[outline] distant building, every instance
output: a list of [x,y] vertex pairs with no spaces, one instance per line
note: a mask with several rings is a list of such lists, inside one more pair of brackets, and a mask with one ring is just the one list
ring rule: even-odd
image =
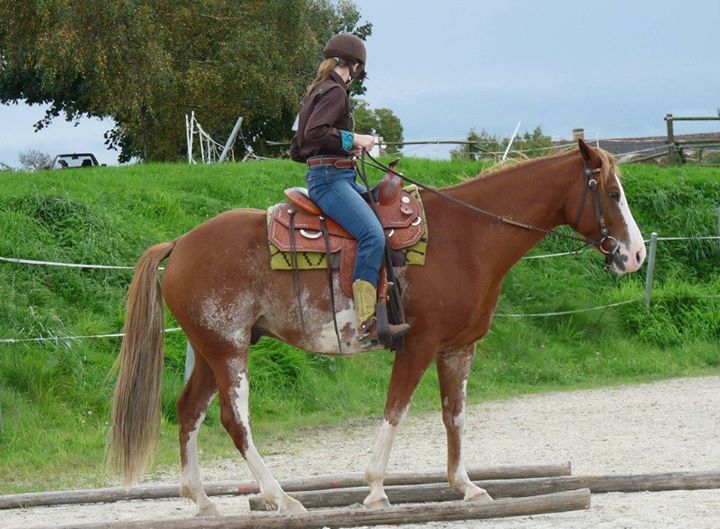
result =
[[[668,145],[666,136],[650,136],[644,137],[609,138],[596,140],[587,138],[586,142],[594,146],[599,145],[599,147],[615,155],[618,160],[622,162],[652,158],[658,158],[667,154]],[[706,152],[720,152],[720,132],[714,133],[705,133],[674,135],[675,141],[680,146],[686,156],[696,156],[700,149]],[[573,138],[583,137],[582,129],[573,129]],[[568,144],[567,140],[554,141],[555,144]]]

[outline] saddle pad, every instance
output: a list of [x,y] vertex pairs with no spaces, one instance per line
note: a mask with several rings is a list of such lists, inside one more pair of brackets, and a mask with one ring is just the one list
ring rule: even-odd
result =
[[[411,239],[403,236],[402,230],[398,230],[390,237],[391,247],[397,248],[405,255],[406,265],[424,266],[428,240],[428,228],[423,207],[417,186],[411,185],[403,188],[416,199],[419,209],[419,214],[422,220],[424,230],[418,234],[413,234]],[[279,237],[282,241],[282,249],[272,243],[273,235],[280,236],[277,233],[273,234],[273,216],[276,206],[271,206],[267,211],[268,244],[271,261],[271,270],[292,270],[292,263],[290,251],[283,251],[290,246],[285,243],[284,237]],[[320,236],[317,240],[317,251],[296,251],[298,270],[327,269],[324,239]],[[331,267],[336,268],[340,267],[340,260],[337,254],[341,249],[341,244],[331,238]],[[298,227],[297,237],[301,237]],[[386,233],[390,233],[391,229],[387,229]]]

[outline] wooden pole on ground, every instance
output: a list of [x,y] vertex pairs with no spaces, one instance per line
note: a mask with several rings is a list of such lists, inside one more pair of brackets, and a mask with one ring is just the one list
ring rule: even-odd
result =
[[[474,481],[477,485],[485,489],[493,498],[524,497],[587,488],[593,493],[709,489],[720,488],[720,472],[679,472],[675,473],[626,475],[573,476],[508,480]],[[391,504],[452,501],[462,499],[462,495],[452,489],[446,484],[426,484],[411,486],[395,486],[385,487],[385,491]],[[296,492],[291,495],[307,508],[346,506],[362,502],[368,493],[368,488],[364,487],[333,490]],[[265,502],[261,496],[252,496],[249,500],[251,510],[266,510]]]
[[[117,487],[97,489],[57,491],[0,496],[0,509],[8,509],[39,506],[109,502],[179,497],[179,485],[144,485],[126,489]],[[469,469],[468,473],[471,480],[506,479],[570,475],[571,471],[571,463],[541,465],[481,467]],[[306,490],[331,489],[364,486],[363,473],[352,473],[283,480],[279,482],[286,492]],[[207,482],[204,486],[207,496],[238,495],[258,494],[259,489],[254,481]],[[384,482],[388,485],[416,484],[446,482],[447,478],[445,470],[421,473],[389,473]]]
[[294,515],[280,515],[272,513],[254,513],[244,516],[234,516],[215,518],[201,518],[132,522],[121,522],[66,526],[57,529],[149,529],[309,529],[329,527],[354,527],[387,524],[402,524],[519,516],[587,509],[590,507],[590,491],[586,489],[534,497],[505,499],[489,503],[480,504],[469,502],[448,502],[436,504],[397,506],[377,510],[357,509],[336,509],[315,511]]

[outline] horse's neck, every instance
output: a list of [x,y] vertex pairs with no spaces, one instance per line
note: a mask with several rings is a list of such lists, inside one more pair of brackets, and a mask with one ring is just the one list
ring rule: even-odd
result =
[[[507,218],[547,230],[551,229],[565,222],[564,207],[568,190],[573,184],[572,174],[575,161],[567,155],[555,158],[534,161],[481,178],[477,178],[459,186],[446,189],[449,194],[463,201]],[[468,245],[470,250],[482,248],[495,250],[478,257],[484,261],[493,260],[500,277],[545,236],[542,232],[524,229],[484,217],[481,222],[482,214],[460,207],[452,206],[466,238],[474,240]],[[576,178],[581,176],[579,169]]]

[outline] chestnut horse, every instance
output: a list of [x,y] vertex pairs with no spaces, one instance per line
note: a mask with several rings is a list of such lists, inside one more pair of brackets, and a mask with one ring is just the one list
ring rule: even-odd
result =
[[[248,407],[249,392],[248,361],[249,346],[262,336],[270,336],[313,353],[338,354],[325,270],[302,272],[302,303],[305,312],[303,332],[296,307],[291,273],[271,270],[267,239],[265,210],[237,209],[212,218],[176,240],[151,247],[140,259],[129,291],[125,334],[119,359],[120,373],[116,388],[110,449],[117,467],[128,484],[142,473],[157,436],[163,351],[163,298],[186,334],[196,353],[195,367],[177,403],[182,470],[181,493],[196,502],[199,515],[217,515],[217,509],[204,492],[199,475],[197,435],[210,401],[219,393],[222,423],[259,484],[264,499],[280,512],[299,512],[304,506],[286,494],[265,465],[252,440]],[[438,370],[443,421],[447,431],[449,484],[471,501],[493,501],[488,494],[469,480],[461,454],[466,383],[477,342],[490,328],[504,276],[508,270],[545,236],[545,232],[518,227],[457,204],[458,200],[546,231],[567,223],[586,239],[614,243],[608,266],[618,274],[637,271],[645,257],[644,241],[629,209],[612,155],[579,142],[580,149],[527,162],[442,189],[455,203],[429,192],[421,192],[430,234],[425,266],[411,266],[398,273],[404,285],[405,314],[413,329],[406,335],[404,349],[395,355],[382,424],[365,478],[370,489],[364,505],[371,508],[389,505],[382,483],[394,437],[423,373],[434,359]],[[353,302],[341,293],[336,274],[335,287],[337,318],[345,355],[364,352],[357,343]],[[168,257],[160,285],[157,276],[158,264]],[[588,192],[588,176],[598,180],[597,192]],[[607,230],[601,234],[599,210]]]

